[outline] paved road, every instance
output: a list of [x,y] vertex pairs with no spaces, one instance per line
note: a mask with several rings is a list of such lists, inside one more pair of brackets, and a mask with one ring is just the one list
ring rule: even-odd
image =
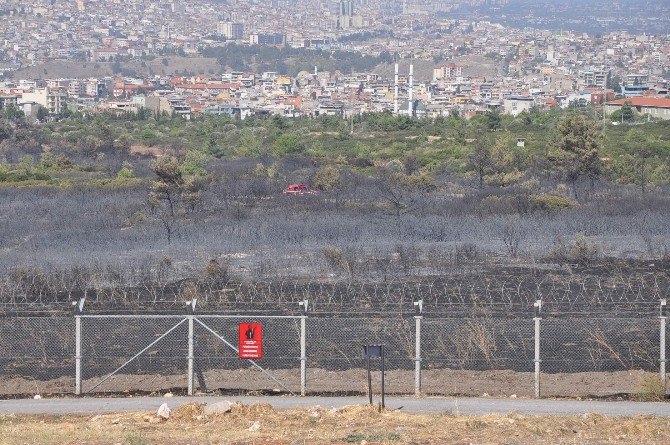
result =
[[[445,412],[477,415],[495,413],[505,414],[512,412],[531,415],[570,415],[588,413],[596,413],[615,417],[642,414],[670,417],[670,403],[633,402],[623,401],[588,401],[509,399],[487,398],[433,398],[389,397],[386,404],[388,408],[417,413],[434,413]],[[342,407],[347,405],[367,403],[365,398],[357,397],[228,397],[201,396],[199,397],[175,397],[171,398],[151,397],[44,399],[39,400],[25,399],[0,401],[0,414],[84,414],[141,411],[154,411],[163,403],[167,403],[171,409],[191,401],[211,403],[222,400],[239,401],[246,404],[257,403],[269,403],[279,409],[287,408],[320,406],[324,408]]]

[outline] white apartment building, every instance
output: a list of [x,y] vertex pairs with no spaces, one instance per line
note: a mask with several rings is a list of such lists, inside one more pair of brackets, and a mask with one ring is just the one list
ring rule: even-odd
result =
[[219,22],[217,26],[217,33],[229,39],[239,40],[243,38],[244,32],[244,27],[242,23],[228,22]]
[[68,94],[56,91],[52,91],[48,88],[39,88],[29,91],[23,92],[21,97],[18,101],[19,105],[32,102],[44,107],[48,110],[50,114],[61,114],[66,110],[67,106],[66,100]]

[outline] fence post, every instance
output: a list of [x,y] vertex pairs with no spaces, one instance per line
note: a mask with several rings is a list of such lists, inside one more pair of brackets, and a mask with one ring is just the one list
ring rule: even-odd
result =
[[86,298],[81,298],[78,303],[74,301],[75,309],[75,380],[75,395],[82,395],[82,371],[81,367],[82,355],[81,348],[82,344],[81,333],[81,316]]
[[194,332],[194,315],[188,315],[188,376],[188,395],[192,396],[194,392],[194,346],[193,342]]
[[308,307],[309,303],[308,300],[304,300],[298,304],[303,307],[304,312],[300,319],[300,374],[301,396],[305,397],[306,393],[307,376],[306,337],[306,324]]
[[421,329],[423,304],[423,300],[420,300],[414,303],[416,309],[415,322],[415,392],[415,396],[421,396]]
[[667,320],[666,313],[666,299],[662,299],[660,305],[660,361],[660,368],[659,372],[661,381],[665,392],[666,386],[666,342],[666,324]]
[[75,364],[75,395],[81,395],[81,318],[80,314],[75,316],[76,332],[76,341]]
[[542,304],[541,300],[537,300],[534,304],[534,338],[535,342],[534,355],[534,394],[536,398],[541,398],[540,371],[540,365],[541,361],[540,356],[540,347],[541,335],[540,331],[541,315],[541,308]]
[[187,374],[188,385],[187,394],[191,397],[194,393],[194,316],[197,299],[193,299],[188,303],[189,307],[189,315],[187,315],[188,323],[188,376]]

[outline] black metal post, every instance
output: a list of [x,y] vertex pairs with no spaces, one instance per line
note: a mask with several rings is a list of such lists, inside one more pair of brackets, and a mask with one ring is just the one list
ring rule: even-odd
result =
[[385,358],[384,347],[385,346],[381,345],[381,408],[384,409],[385,407]]
[[373,403],[372,382],[371,376],[370,355],[366,353],[367,359],[367,364],[368,382],[368,386],[369,404],[372,405]]

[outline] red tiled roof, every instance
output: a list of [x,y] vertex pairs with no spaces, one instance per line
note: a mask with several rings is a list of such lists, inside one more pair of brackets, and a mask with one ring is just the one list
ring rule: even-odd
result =
[[196,90],[219,89],[231,89],[238,88],[240,85],[236,83],[218,83],[206,84],[201,83],[197,84],[180,84],[175,86],[178,88]]
[[135,90],[140,89],[146,89],[153,88],[151,84],[144,85],[144,84],[139,85],[135,84],[129,84],[117,83],[114,88],[117,89]]
[[616,100],[607,103],[607,105],[622,105],[628,102],[633,106],[651,107],[664,108],[670,108],[670,99],[664,98],[640,97],[636,97],[630,98]]

